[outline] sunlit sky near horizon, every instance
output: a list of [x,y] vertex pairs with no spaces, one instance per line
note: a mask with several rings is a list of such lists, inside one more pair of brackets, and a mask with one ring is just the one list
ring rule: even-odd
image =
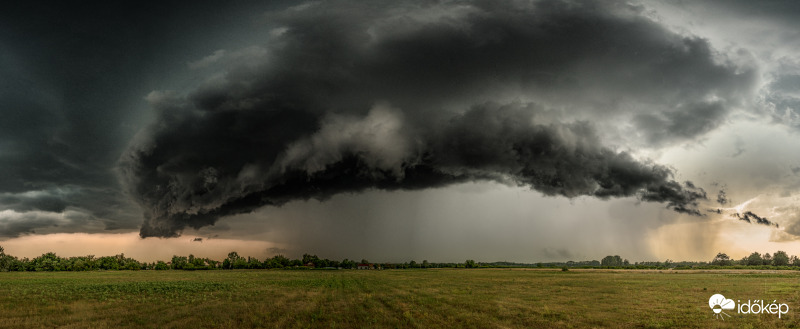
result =
[[800,13],[800,3],[789,1],[539,1],[274,1],[121,3],[36,1],[7,4],[0,16],[0,244],[11,255],[30,258],[52,250],[61,256],[124,254],[143,261],[166,260],[177,254],[222,259],[231,251],[260,258],[281,254],[296,258],[306,252],[330,259],[454,262],[463,260],[533,262],[599,259],[617,254],[632,261],[710,260],[720,251],[738,259],[754,251],[800,255]]

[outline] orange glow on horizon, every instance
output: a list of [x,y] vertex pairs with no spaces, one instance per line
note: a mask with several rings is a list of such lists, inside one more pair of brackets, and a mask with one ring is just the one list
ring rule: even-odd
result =
[[200,241],[194,241],[199,236],[185,235],[175,238],[155,238],[141,239],[137,232],[118,234],[103,233],[99,234],[77,233],[61,233],[41,235],[29,235],[0,241],[0,245],[5,249],[5,253],[20,258],[26,257],[31,258],[37,257],[47,252],[54,252],[61,257],[68,257],[92,255],[98,256],[111,256],[124,253],[126,257],[130,257],[140,261],[151,262],[159,260],[170,261],[173,255],[186,256],[190,254],[200,257],[221,260],[225,258],[229,252],[234,251],[245,257],[249,256],[261,259],[273,256],[275,248],[281,249],[285,246],[265,241],[226,239],[210,239],[204,238]]

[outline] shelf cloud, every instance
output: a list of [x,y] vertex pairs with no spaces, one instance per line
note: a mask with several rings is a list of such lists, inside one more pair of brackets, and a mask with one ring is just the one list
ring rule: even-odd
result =
[[427,189],[466,181],[487,180],[526,186],[547,195],[609,197],[637,196],[642,201],[659,202],[676,211],[699,216],[698,202],[707,199],[704,189],[674,180],[675,171],[606,144],[606,132],[597,130],[621,119],[648,148],[697,138],[717,127],[754,87],[756,72],[726,59],[701,38],[672,32],[647,16],[643,7],[624,2],[576,3],[551,0],[531,2],[384,2],[368,4],[345,1],[310,3],[267,15],[266,19],[273,27],[262,48],[215,52],[190,65],[219,67],[220,73],[186,94],[158,90],[147,97],[158,118],[133,140],[119,162],[119,173],[130,194],[145,210],[141,236],[177,236],[184,228],[211,225],[221,216],[253,211],[258,207],[373,189]]

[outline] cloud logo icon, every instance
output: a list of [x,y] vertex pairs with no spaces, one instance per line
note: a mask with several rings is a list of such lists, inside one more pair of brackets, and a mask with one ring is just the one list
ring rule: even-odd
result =
[[713,294],[709,299],[709,306],[712,310],[717,318],[724,320],[724,316],[731,317],[726,313],[722,310],[733,310],[735,307],[735,303],[732,299],[727,299],[721,294]]

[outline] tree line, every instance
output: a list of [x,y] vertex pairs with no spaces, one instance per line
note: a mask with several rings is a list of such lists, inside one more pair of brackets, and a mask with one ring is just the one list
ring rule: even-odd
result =
[[762,254],[755,252],[738,260],[731,259],[727,254],[720,252],[711,262],[712,265],[721,266],[733,266],[737,265],[744,266],[789,266],[800,267],[800,258],[794,255],[790,256],[784,251],[778,251],[771,255],[767,253]]
[[755,252],[738,260],[730,258],[727,254],[720,252],[709,262],[675,262],[671,260],[633,263],[617,255],[608,255],[601,260],[540,263],[531,264],[508,262],[479,262],[469,259],[462,263],[435,263],[424,260],[419,263],[413,260],[402,263],[371,263],[364,258],[357,262],[346,258],[340,261],[321,258],[315,255],[305,254],[300,259],[291,259],[282,255],[278,255],[262,260],[252,257],[244,257],[233,251],[222,261],[194,256],[173,256],[170,261],[141,262],[123,255],[97,257],[93,255],[63,258],[50,251],[32,259],[20,258],[6,254],[0,245],[0,271],[81,271],[104,270],[217,270],[240,269],[353,269],[361,267],[371,269],[479,268],[547,267],[552,268],[601,268],[660,269],[717,268],[721,267],[738,268],[800,268],[800,257],[790,256],[785,251],[778,251],[773,254]]
[[599,260],[537,263],[533,264],[522,264],[506,262],[484,263],[479,263],[479,267],[528,267],[551,268],[561,268],[565,270],[569,268],[587,268],[640,269],[692,269],[739,268],[790,269],[800,269],[800,257],[788,255],[785,251],[778,251],[773,254],[754,252],[749,255],[737,260],[730,257],[724,253],[720,252],[710,261],[675,261],[668,259],[661,261],[650,261],[632,262],[617,255],[609,255]]
[[671,268],[681,269],[692,268],[717,268],[722,267],[739,268],[746,267],[750,268],[755,267],[787,268],[796,267],[800,270],[800,257],[794,255],[790,256],[784,251],[778,251],[773,254],[755,252],[738,260],[730,258],[726,253],[720,252],[709,262],[687,262],[689,261],[676,262],[668,259],[662,262],[656,261],[631,263],[627,259],[623,259],[617,255],[604,257],[601,261],[589,261],[577,262],[569,261],[565,263],[550,263],[543,265],[550,267],[560,266],[565,267],[602,268],[619,268],[656,269]]
[[63,258],[50,251],[32,259],[20,258],[6,254],[0,245],[0,271],[81,271],[104,270],[206,270],[247,269],[354,269],[360,266],[371,269],[445,268],[468,268],[480,266],[473,260],[468,260],[463,263],[434,263],[424,260],[419,263],[413,261],[402,263],[390,263],[374,264],[363,258],[358,262],[348,259],[340,261],[321,258],[315,255],[305,254],[299,259],[293,259],[280,255],[260,260],[254,257],[244,257],[233,251],[222,261],[194,256],[175,256],[169,261],[141,262],[121,254],[110,256],[97,257],[93,255]]

